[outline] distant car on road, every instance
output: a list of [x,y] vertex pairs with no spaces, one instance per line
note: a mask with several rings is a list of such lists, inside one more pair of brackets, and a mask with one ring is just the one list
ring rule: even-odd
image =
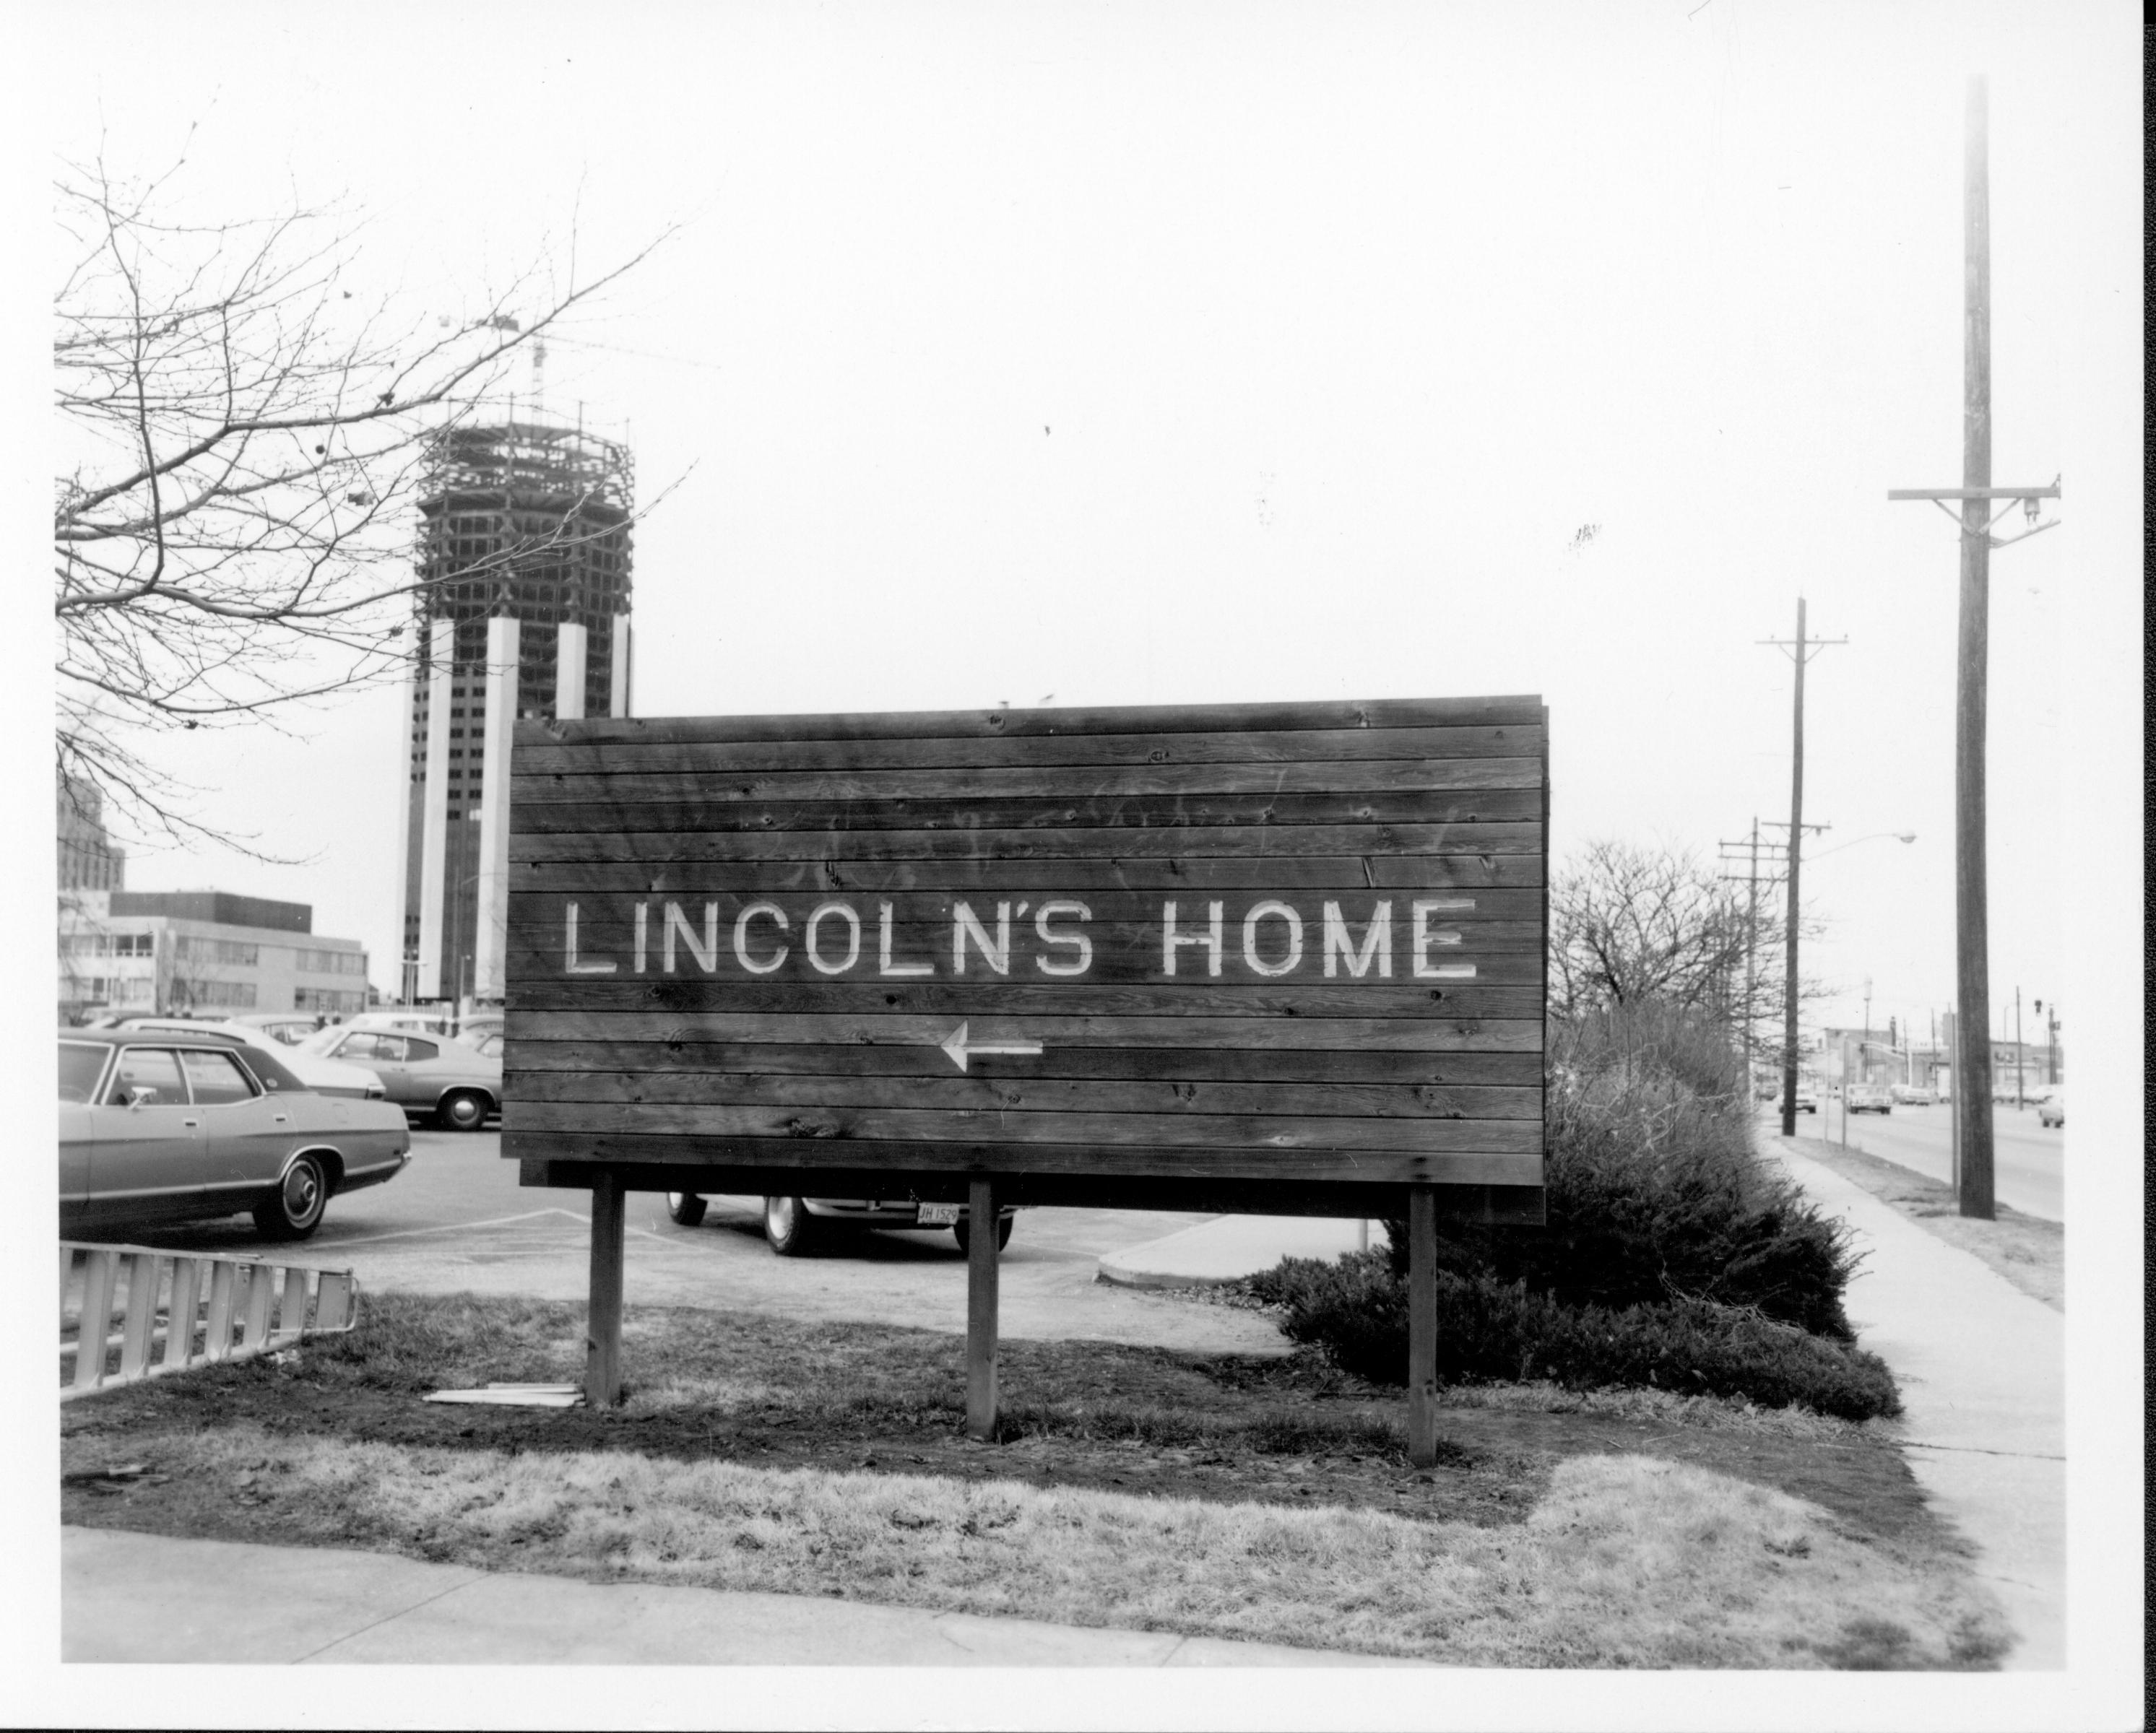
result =
[[1816,1114],[1819,1109],[1815,1084],[1800,1080],[1795,1086],[1794,1105],[1796,1110]]
[[297,1050],[367,1068],[381,1080],[389,1100],[415,1116],[428,1118],[449,1131],[478,1131],[501,1107],[503,1070],[501,1059],[448,1038],[345,1025],[323,1030]]
[[272,1240],[302,1240],[316,1232],[331,1196],[388,1181],[409,1161],[410,1132],[402,1113],[387,1100],[324,1096],[309,1090],[270,1053],[215,1034],[131,1029],[60,1030],[58,1046],[59,1232],[66,1237],[139,1224],[212,1218],[250,1211],[259,1234]]
[[1879,1084],[1852,1082],[1846,1088],[1845,1104],[1848,1113],[1876,1112],[1883,1115],[1891,1114],[1893,1100],[1890,1086]]
[[2065,1117],[2065,1090],[2063,1086],[2055,1086],[2036,1104],[2040,1124],[2047,1127],[2063,1127]]
[[1890,1086],[1891,1099],[1896,1105],[1931,1105],[1934,1099],[1932,1092],[1922,1085],[1904,1083],[1896,1083]]

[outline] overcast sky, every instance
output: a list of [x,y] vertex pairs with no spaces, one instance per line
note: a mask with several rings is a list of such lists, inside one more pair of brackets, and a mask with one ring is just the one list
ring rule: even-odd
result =
[[[1809,674],[1806,817],[1831,823],[1807,884],[1831,1020],[1929,1022],[1951,1002],[1955,531],[1933,507],[1887,503],[1887,488],[1959,483],[1964,72],[1991,70],[1996,477],[2041,482],[2073,467],[2061,347],[2070,339],[2089,140],[2075,131],[2102,40],[2022,8],[1767,8],[1721,1],[1624,8],[1424,8],[858,13],[650,9],[595,30],[504,29],[495,13],[429,13],[424,28],[352,31],[297,10],[246,14],[259,31],[142,36],[99,61],[57,142],[133,175],[187,157],[174,197],[203,218],[336,200],[366,223],[351,284],[461,318],[527,266],[588,275],[676,223],[680,232],[549,349],[545,408],[631,437],[644,497],[677,483],[636,535],[637,709],[642,715],[1535,692],[1552,710],[1554,852],[1612,835],[1697,853],[1789,813],[1791,664],[1759,638],[1791,636],[1799,594],[1828,649]],[[211,851],[136,854],[132,887],[218,887],[311,902],[319,931],[364,940],[381,987],[395,983],[396,700],[387,690],[319,710],[303,743],[254,732],[187,742],[205,817],[309,864],[280,869]],[[1994,556],[1990,712],[1994,996],[2060,997],[2061,635],[2073,587],[2131,581],[2090,564],[2071,526]]]
[[[17,59],[20,164],[95,153],[120,176],[159,173],[185,148],[178,208],[207,220],[334,202],[363,224],[350,282],[417,319],[468,316],[532,264],[588,277],[675,224],[680,232],[551,350],[546,409],[631,438],[644,498],[670,493],[636,531],[637,710],[642,715],[1539,693],[1551,707],[1555,854],[1599,836],[1667,843],[1703,859],[1789,801],[1790,664],[1758,639],[1789,636],[1800,593],[1827,649],[1809,674],[1806,816],[1833,825],[1806,879],[1830,1021],[1928,1022],[1952,1002],[1955,529],[1929,505],[1887,503],[1887,490],[1960,481],[1963,84],[1990,74],[1996,479],[2065,483],[2061,528],[1993,556],[1990,676],[1992,978],[1995,1002],[2065,999],[2066,1041],[2121,1077],[2135,1065],[2140,549],[2138,15],[2127,5],[1830,5],[1667,0],[1624,6],[101,8]],[[304,742],[261,732],[198,736],[172,769],[207,790],[200,815],[308,864],[271,869],[227,853],[136,853],[131,886],[223,888],[311,903],[317,931],[364,941],[380,987],[396,983],[397,701],[386,690],[313,712]],[[2076,1171],[2074,1210],[2138,1220],[2129,1161]],[[36,443],[8,475],[28,572],[52,454]],[[27,633],[10,701],[41,739],[50,688]],[[44,860],[42,759],[25,752],[27,850]],[[33,404],[49,391],[34,344],[12,388]],[[44,280],[13,300],[23,330],[43,331]],[[49,979],[49,937],[28,934],[18,970]]]

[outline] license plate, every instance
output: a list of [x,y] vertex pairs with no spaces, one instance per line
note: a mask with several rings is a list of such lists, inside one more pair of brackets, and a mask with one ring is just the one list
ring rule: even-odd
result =
[[961,1218],[962,1206],[953,1203],[922,1203],[917,1206],[917,1224],[923,1227],[947,1227],[955,1225]]

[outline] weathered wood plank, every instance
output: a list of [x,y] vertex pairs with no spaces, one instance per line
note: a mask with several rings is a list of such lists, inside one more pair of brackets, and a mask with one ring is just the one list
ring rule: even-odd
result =
[[1001,921],[1018,944],[1034,944],[1067,963],[1068,936],[1083,935],[1096,956],[1105,946],[1149,953],[1158,964],[1169,905],[1173,905],[1178,932],[1187,935],[1209,920],[1212,904],[1219,905],[1225,955],[1285,953],[1297,936],[1320,961],[1329,910],[1335,912],[1358,943],[1368,922],[1383,915],[1392,932],[1387,950],[1398,954],[1410,947],[1418,909],[1435,946],[1454,944],[1495,950],[1512,941],[1538,949],[1544,934],[1539,920],[1502,920],[1476,906],[1487,893],[1408,894],[1357,887],[1193,895],[1042,891],[963,896],[801,890],[654,894],[516,892],[510,901],[511,939],[558,955],[567,941],[567,911],[576,908],[579,946],[587,951],[633,943],[641,921],[652,955],[665,947],[661,923],[670,919],[689,930],[675,948],[693,960],[706,922],[717,922],[721,955],[736,950],[734,924],[752,905],[759,909],[751,923],[770,921],[752,936],[758,959],[781,945],[798,948],[818,910],[840,933],[850,928],[874,936],[886,926],[907,948],[951,951],[962,912],[991,934]]
[[889,1107],[942,1110],[1253,1115],[1276,1113],[1309,1117],[1484,1120],[1538,1118],[1542,1107],[1541,1086],[1339,1084],[1326,1083],[1209,1083],[1044,1079],[981,1072],[957,1074],[947,1060],[947,1075],[911,1078],[728,1072],[677,1069],[646,1071],[514,1070],[506,1075],[505,1093],[516,1101],[655,1103],[808,1107]]
[[[1000,1166],[994,1170],[999,1205],[1225,1213],[1341,1218],[1405,1214],[1407,1184],[1285,1178],[1273,1173],[1260,1179],[1209,1177],[1188,1180],[1152,1174],[1018,1172]],[[697,1191],[706,1196],[756,1196],[799,1192],[806,1182],[823,1195],[849,1197],[908,1197],[924,1201],[964,1202],[972,1173],[986,1170],[982,1163],[930,1170],[911,1160],[902,1170],[861,1167],[783,1168],[735,1161],[660,1161],[609,1156],[603,1164],[632,1192]],[[1444,1183],[1434,1193],[1440,1218],[1491,1225],[1541,1227],[1547,1218],[1538,1169],[1525,1168],[1538,1182],[1497,1186]],[[580,1157],[518,1161],[521,1185],[589,1190],[601,1164]],[[1372,1155],[1370,1162],[1390,1162],[1402,1158]]]
[[[1419,1018],[1242,1018],[1148,1015],[1121,1017],[1031,1016],[1020,1027],[1009,1018],[969,1018],[974,1040],[1032,1038],[1049,1048],[1143,1049],[1155,1051],[1220,1049],[1541,1054],[1543,1019]],[[578,1010],[512,1009],[511,1064],[518,1039],[694,1041],[821,1047],[889,1046],[934,1051],[950,1036],[953,1025],[948,1015],[784,1015],[660,1010]]]
[[1213,731],[1144,734],[1082,732],[1060,736],[923,737],[680,742],[651,741],[522,741],[512,750],[512,770],[518,775],[644,773],[695,774],[799,771],[1220,763],[1248,764],[1348,760],[1453,760],[1468,757],[1543,757],[1547,752],[1547,732],[1541,726],[1514,723],[1491,726]]
[[[1345,1197],[1352,1186],[1418,1183],[1539,1187],[1543,1175],[1539,1152],[1403,1151],[1075,1145],[760,1139],[750,1141],[607,1130],[504,1131],[504,1156],[519,1161],[622,1162],[706,1169],[728,1166],[802,1174],[804,1186],[822,1172],[844,1172],[852,1190],[811,1195],[902,1195],[917,1175],[937,1194],[948,1187],[938,1182],[988,1170],[998,1174],[1147,1178],[1167,1174],[1194,1184],[1219,1180],[1245,1180],[1255,1186],[1336,1183]],[[865,1169],[887,1170],[891,1182],[881,1189],[863,1187]],[[1263,1212],[1262,1190],[1250,1194],[1249,1207]]]
[[1340,1017],[1438,1022],[1538,1017],[1543,1005],[1537,985],[1485,985],[1477,981],[1253,982],[1178,978],[1158,985],[1056,984],[1039,978],[917,982],[861,980],[802,981],[773,984],[690,976],[627,977],[534,979],[518,1001],[527,1010],[654,1010],[680,1013],[942,1016],[945,1034],[963,1018],[1109,1019],[1187,1009],[1193,1016],[1289,1020]]
[[1121,830],[1251,828],[1265,831],[1304,826],[1507,823],[1541,818],[1543,794],[1536,787],[1316,794],[1199,794],[1091,799],[998,798],[988,788],[964,802],[916,801],[783,802],[751,801],[707,802],[689,789],[656,797],[565,802],[517,802],[516,829],[532,836],[609,832],[788,834],[932,830],[957,833],[1082,828]]
[[1427,1187],[1415,1187],[1409,1195],[1409,1342],[1408,1366],[1409,1461],[1425,1469],[1435,1463],[1437,1452],[1435,1202]]
[[1272,1115],[1008,1112],[996,1110],[727,1106],[657,1102],[511,1100],[504,1107],[504,1129],[604,1131],[702,1136],[734,1141],[990,1142],[1015,1145],[1055,1144],[1104,1147],[1134,1144],[1165,1147],[1206,1148],[1228,1146],[1405,1151],[1539,1152],[1543,1132],[1537,1121],[1353,1119]]
[[591,719],[572,722],[519,720],[513,731],[515,744],[625,742],[671,743],[924,738],[1011,738],[1093,734],[1168,734],[1439,727],[1547,726],[1547,708],[1537,696],[1508,695],[1471,698],[1259,703],[1205,705],[1114,706],[685,718]]
[[588,1407],[603,1410],[618,1404],[622,1396],[621,1359],[624,1310],[626,1199],[619,1176],[603,1175],[595,1181],[592,1188],[584,1392]]
[[998,1407],[997,1358],[998,1323],[998,1259],[997,1201],[993,1180],[985,1174],[971,1179],[968,1190],[968,1304],[967,1325],[968,1428],[970,1437],[983,1442],[994,1442]]
[[[1164,975],[1160,925],[1081,923],[1066,915],[1052,924],[1046,941],[1024,913],[1012,922],[1001,972],[988,965],[981,946],[967,937],[960,973],[954,923],[891,923],[888,956],[875,904],[852,904],[853,924],[837,909],[819,923],[813,949],[805,930],[811,905],[793,910],[783,930],[762,915],[738,946],[733,941],[739,900],[727,899],[710,928],[718,936],[706,961],[697,955],[706,935],[706,900],[674,903],[694,942],[662,931],[670,899],[649,902],[640,953],[633,920],[591,920],[589,905],[579,905],[575,956],[579,980],[599,974],[634,978],[773,984],[844,982],[902,987],[921,981],[977,983],[983,991],[1067,981],[1071,988],[1147,984],[1165,992],[1199,985],[1350,982],[1499,986],[1540,983],[1543,935],[1526,924],[1455,923],[1450,916],[1433,919],[1424,966],[1450,972],[1416,976],[1411,929],[1404,909],[1394,915],[1390,954],[1373,956],[1359,977],[1336,952],[1328,974],[1318,906],[1306,910],[1299,935],[1270,914],[1257,925],[1246,947],[1240,907],[1224,920],[1220,973],[1211,974],[1205,951],[1178,947],[1174,975]],[[508,931],[511,965],[531,979],[568,979],[567,924],[558,911],[551,918],[516,921]],[[1351,951],[1366,937],[1367,908],[1344,915]],[[975,913],[993,939],[998,920],[993,904]],[[1178,905],[1178,934],[1192,932],[1191,904]],[[1083,936],[1086,949],[1077,951],[1071,936]]]
[[1017,895],[1030,891],[1206,894],[1235,891],[1394,890],[1465,890],[1525,898],[1512,912],[1539,915],[1544,864],[1537,855],[1347,856],[1294,858],[1256,855],[1134,859],[1105,857],[1030,859],[864,860],[835,854],[824,859],[796,861],[711,859],[693,863],[593,856],[584,859],[529,859],[515,864],[510,874],[512,899],[527,894],[614,891],[645,895],[967,893],[990,890]]
[[1509,791],[1540,792],[1544,772],[1539,758],[1479,757],[1454,760],[1389,760],[1060,767],[1020,765],[995,767],[753,772],[625,771],[604,773],[534,772],[520,762],[512,776],[512,798],[520,804],[696,802],[711,807],[909,806],[957,808],[986,802],[1169,803],[1180,800],[1235,795],[1353,797]]
[[[1065,1047],[1045,1050],[1026,1066],[1027,1079],[1185,1083],[1314,1083],[1444,1087],[1541,1087],[1543,1061],[1535,1053],[1427,1053],[1381,1051]],[[944,1077],[952,1074],[952,1060],[940,1048],[853,1045],[829,1048],[690,1041],[555,1040],[519,1035],[507,1074],[517,1079],[559,1071],[613,1070],[644,1075],[675,1070],[795,1077]]]
[[1481,856],[1543,854],[1543,827],[1539,823],[1330,824],[1267,826],[1188,826],[1040,830],[908,830],[767,833],[619,830],[585,834],[542,833],[522,828],[518,809],[512,808],[509,860],[691,861],[856,859],[1037,860],[1098,858],[1168,859],[1262,852],[1284,856],[1412,854]]

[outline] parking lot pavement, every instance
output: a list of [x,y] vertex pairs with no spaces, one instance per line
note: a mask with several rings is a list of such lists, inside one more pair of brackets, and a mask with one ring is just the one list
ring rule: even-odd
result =
[[[354,1269],[367,1293],[451,1292],[526,1295],[580,1304],[588,1295],[588,1193],[520,1187],[516,1164],[500,1158],[498,1134],[414,1133],[413,1163],[393,1183],[332,1200],[321,1230],[302,1247],[280,1253],[314,1265]],[[805,1258],[777,1258],[763,1243],[758,1197],[714,1197],[702,1225],[684,1229],[670,1221],[660,1194],[633,1193],[629,1200],[624,1291],[627,1305],[683,1305],[876,1322],[964,1334],[966,1263],[948,1231],[872,1231],[839,1238],[830,1250]],[[1255,1314],[1106,1284],[1097,1280],[1101,1257],[1211,1218],[1193,1213],[1043,1208],[1020,1211],[1000,1272],[1000,1334],[1008,1338],[1097,1340],[1209,1352],[1284,1353],[1288,1346],[1275,1327]],[[133,1242],[177,1249],[254,1254],[266,1249],[241,1219],[141,1234]]]

